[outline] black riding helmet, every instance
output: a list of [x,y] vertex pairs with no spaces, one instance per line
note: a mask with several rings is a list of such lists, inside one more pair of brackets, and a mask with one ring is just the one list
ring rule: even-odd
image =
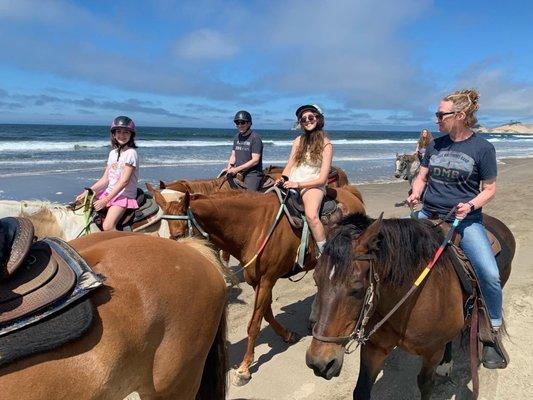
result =
[[250,123],[251,125],[252,123],[252,118],[251,114],[247,111],[243,110],[241,110],[236,113],[234,118],[234,122],[239,121],[245,121]]
[[298,108],[295,113],[296,116],[298,120],[299,120],[304,111],[311,111],[323,117],[323,113],[319,106],[307,104],[308,105],[303,105]]

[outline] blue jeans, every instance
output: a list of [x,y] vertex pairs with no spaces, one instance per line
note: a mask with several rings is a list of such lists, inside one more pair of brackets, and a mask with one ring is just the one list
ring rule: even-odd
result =
[[[499,327],[502,323],[502,291],[500,281],[499,270],[488,239],[482,223],[482,217],[461,221],[456,230],[462,237],[460,246],[470,261],[476,273],[481,289],[482,294],[487,306],[493,327]],[[430,217],[426,213],[420,210],[417,215],[421,220]]]

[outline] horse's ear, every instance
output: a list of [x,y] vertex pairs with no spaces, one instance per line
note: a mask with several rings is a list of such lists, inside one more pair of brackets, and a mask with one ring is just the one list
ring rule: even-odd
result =
[[367,252],[370,252],[378,249],[379,241],[380,240],[379,236],[381,228],[383,217],[383,211],[378,218],[362,233],[358,240],[358,245],[362,246],[366,248]]
[[396,152],[396,158],[400,157],[399,156],[398,152],[397,154]]
[[164,189],[166,188],[166,184],[161,180],[159,182],[159,187],[160,189]]
[[146,182],[145,185],[148,191],[153,195],[155,190],[153,186],[150,183]]
[[188,208],[190,204],[191,195],[189,191],[186,191],[182,199],[182,202],[186,208]]

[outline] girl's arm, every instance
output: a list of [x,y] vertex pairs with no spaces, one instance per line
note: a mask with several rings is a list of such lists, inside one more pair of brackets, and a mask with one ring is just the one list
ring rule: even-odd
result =
[[111,191],[104,197],[100,200],[105,200],[105,204],[115,197],[120,191],[125,188],[133,174],[135,167],[129,164],[125,164],[124,169],[119,179]]
[[332,162],[333,154],[333,149],[332,145],[330,141],[326,139],[322,155],[322,162],[319,177],[315,179],[299,183],[299,188],[308,188],[319,187],[323,186],[327,184],[328,177]]
[[299,143],[300,137],[297,137],[293,142],[290,155],[286,165],[284,169],[283,170],[282,175],[288,176],[293,167],[295,163],[295,159],[294,159]]
[[[101,178],[90,187],[93,191],[97,193],[101,191],[107,187],[108,183],[108,178],[109,166],[106,166],[106,167],[103,174]],[[87,191],[85,190],[79,194],[76,198],[76,201],[81,201],[87,195]]]

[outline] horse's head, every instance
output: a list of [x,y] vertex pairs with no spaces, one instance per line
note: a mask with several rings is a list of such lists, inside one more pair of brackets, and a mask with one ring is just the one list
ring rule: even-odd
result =
[[[328,380],[339,375],[343,362],[345,347],[361,324],[360,319],[365,306],[365,299],[369,288],[374,277],[372,272],[373,264],[378,246],[382,217],[373,222],[367,217],[361,214],[353,216],[363,224],[353,225],[341,225],[329,240],[316,268],[314,273],[314,277],[318,290],[316,297],[317,319],[313,329],[313,339],[306,353],[306,363],[314,371],[315,375],[323,377]],[[361,225],[367,228],[361,229]]]
[[408,155],[404,154],[400,155],[397,152],[395,163],[396,169],[394,174],[395,178],[399,178],[402,177],[407,180],[407,174],[409,171],[409,160]]
[[[189,192],[184,192],[168,189],[164,189],[158,190],[148,183],[145,184],[148,190],[152,195],[164,214],[169,215],[186,215],[190,202],[190,196]],[[176,239],[186,234],[188,228],[186,220],[168,220],[169,229],[171,238]]]

